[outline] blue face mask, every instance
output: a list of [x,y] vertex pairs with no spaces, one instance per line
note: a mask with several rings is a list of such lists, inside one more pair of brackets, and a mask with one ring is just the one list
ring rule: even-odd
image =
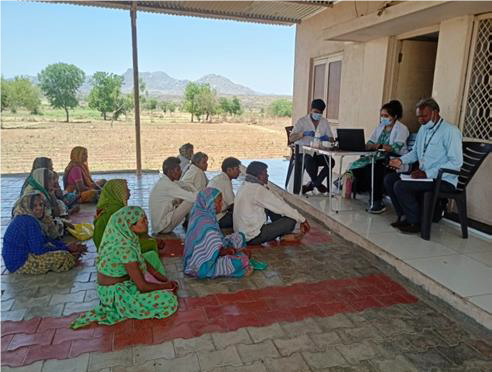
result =
[[432,125],[433,127],[435,123],[431,120],[430,120],[421,126],[425,127],[424,128],[428,129],[432,127]]
[[380,125],[384,126],[388,126],[391,125],[391,120],[390,118],[380,117]]
[[311,113],[311,118],[316,121],[319,121],[321,119],[322,115],[321,113]]

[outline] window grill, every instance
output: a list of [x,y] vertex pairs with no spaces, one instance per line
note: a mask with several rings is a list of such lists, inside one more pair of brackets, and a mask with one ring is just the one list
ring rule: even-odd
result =
[[489,141],[492,139],[492,114],[491,110],[492,104],[492,18],[478,20],[478,28],[475,37],[475,45],[470,76],[467,101],[465,111],[463,133],[464,137]]

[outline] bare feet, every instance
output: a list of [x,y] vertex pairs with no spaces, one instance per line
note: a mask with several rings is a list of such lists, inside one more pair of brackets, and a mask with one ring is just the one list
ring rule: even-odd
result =
[[281,241],[288,242],[299,242],[302,238],[305,235],[301,233],[294,234],[292,233],[293,234],[289,234],[283,235],[280,239]]

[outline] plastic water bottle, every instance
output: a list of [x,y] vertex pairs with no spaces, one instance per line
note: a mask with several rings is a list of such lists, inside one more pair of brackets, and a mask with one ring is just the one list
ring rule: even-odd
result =
[[320,146],[320,140],[321,134],[319,128],[320,127],[316,128],[315,135],[313,142],[313,147],[315,147],[319,148]]

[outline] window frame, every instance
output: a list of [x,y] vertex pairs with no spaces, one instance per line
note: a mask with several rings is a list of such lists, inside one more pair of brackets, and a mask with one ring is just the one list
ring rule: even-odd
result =
[[324,115],[327,120],[331,123],[335,124],[339,124],[340,112],[340,107],[341,89],[342,83],[343,61],[343,52],[339,52],[332,54],[314,58],[312,60],[311,66],[309,94],[310,98],[308,104],[308,112],[310,109],[310,104],[314,98],[315,78],[315,72],[316,66],[320,65],[325,64],[324,78],[323,97],[322,98],[328,106],[328,97],[330,63],[337,62],[341,62],[340,75],[340,91],[339,96],[338,115],[337,119],[328,117],[328,111],[326,108]]
[[465,80],[465,84],[462,97],[461,107],[459,119],[459,127],[463,135],[463,140],[472,141],[478,141],[483,142],[492,143],[492,139],[487,140],[481,138],[464,136],[465,132],[465,120],[467,112],[468,99],[470,95],[470,89],[471,83],[474,64],[474,61],[477,44],[479,28],[480,21],[487,19],[492,19],[492,12],[476,16],[473,21],[473,28],[471,38],[471,44],[469,49],[466,72]]

